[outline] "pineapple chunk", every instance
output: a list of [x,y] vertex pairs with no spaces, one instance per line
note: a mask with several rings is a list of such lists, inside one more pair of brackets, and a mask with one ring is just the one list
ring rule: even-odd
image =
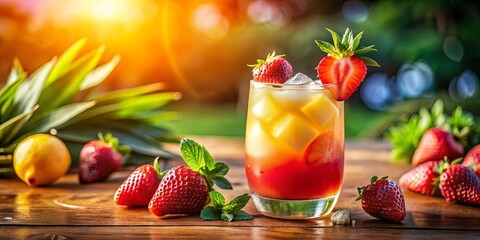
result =
[[272,127],[272,133],[278,140],[282,141],[291,147],[297,152],[303,152],[306,147],[318,134],[317,130],[306,118],[302,113],[298,112],[299,113],[292,114],[292,113],[283,115],[281,118],[277,118]]
[[271,156],[269,155],[274,155],[277,150],[276,142],[272,135],[264,129],[260,122],[256,121],[251,121],[247,127],[247,132],[245,142],[245,150],[248,154],[257,158],[261,158]]
[[335,103],[333,102],[334,100],[322,94],[317,97],[313,100],[306,104],[301,110],[306,115],[316,124],[319,131],[324,131],[327,129],[334,129],[335,124],[338,120],[339,114],[339,110]]
[[264,123],[268,123],[279,114],[279,109],[281,109],[282,108],[278,107],[270,96],[271,95],[266,95],[263,97],[252,107],[251,112],[255,118],[261,120],[266,122]]

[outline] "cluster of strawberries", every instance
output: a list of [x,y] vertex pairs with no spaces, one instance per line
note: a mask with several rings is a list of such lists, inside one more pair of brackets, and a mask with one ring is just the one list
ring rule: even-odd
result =
[[220,162],[215,162],[206,149],[191,139],[182,139],[181,144],[181,152],[187,166],[177,166],[165,171],[161,172],[158,165],[158,159],[154,161],[154,166],[146,164],[136,168],[121,185],[116,192],[114,196],[114,200],[117,205],[123,205],[129,207],[144,207],[148,206],[149,211],[154,215],[160,217],[171,215],[184,215],[200,213],[205,206],[210,201],[208,192],[213,191],[213,186],[216,185],[220,188],[225,189],[232,189],[230,182],[224,177],[227,173],[229,169],[228,165]]
[[471,204],[480,204],[480,145],[473,147],[466,155],[463,146],[455,140],[452,134],[445,130],[438,128],[431,128],[425,132],[421,139],[412,159],[413,168],[407,172],[401,177],[399,182],[401,186],[415,192],[427,195],[442,196],[448,201]]

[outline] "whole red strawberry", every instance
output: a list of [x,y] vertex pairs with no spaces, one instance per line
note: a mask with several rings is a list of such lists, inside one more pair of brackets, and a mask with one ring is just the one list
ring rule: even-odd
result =
[[480,144],[472,148],[466,155],[463,161],[462,165],[467,167],[471,167],[478,177],[480,178]]
[[451,133],[445,130],[438,128],[431,128],[426,131],[422,137],[417,148],[414,153],[412,160],[412,164],[416,166],[424,162],[434,160],[443,160],[446,156],[449,160],[453,160],[460,157],[464,156],[464,149],[462,145],[456,141]]
[[230,183],[224,176],[229,170],[228,166],[223,163],[216,163],[206,149],[194,141],[189,139],[182,139],[180,144],[183,158],[188,166],[178,166],[169,170],[163,178],[148,206],[150,212],[156,216],[162,217],[168,215],[175,215],[194,214],[199,213],[209,201],[209,192],[213,190],[214,183],[219,187],[225,189],[233,189]]
[[438,178],[438,174],[434,170],[435,166],[439,164],[440,160],[431,161],[425,162],[415,167],[402,175],[399,181],[399,185],[411,191],[427,195],[441,195],[438,188],[438,184],[435,183],[435,179]]
[[161,180],[162,176],[159,170],[158,163],[158,157],[155,161],[154,166],[147,164],[142,165],[136,168],[127,178],[120,186],[117,190],[114,196],[114,200],[117,205],[122,205],[130,207],[142,207],[147,206],[155,193],[158,187]]
[[359,86],[366,74],[367,70],[366,66],[379,66],[377,62],[370,58],[366,57],[358,57],[358,55],[377,50],[372,46],[358,48],[363,31],[354,37],[353,36],[353,32],[347,28],[342,38],[335,32],[327,28],[327,30],[331,33],[333,41],[333,45],[327,42],[319,40],[315,40],[321,50],[328,54],[319,63],[317,67],[318,76],[323,84],[336,84],[329,88],[332,95],[336,100],[341,101],[348,99]]
[[128,155],[130,148],[126,146],[119,146],[118,138],[113,137],[109,132],[104,136],[99,133],[99,140],[93,140],[84,145],[80,152],[79,161],[79,179],[80,183],[92,183],[106,180],[110,174],[122,167],[123,163],[123,155]]
[[480,204],[480,180],[471,169],[460,164],[455,164],[450,166],[443,171],[440,176],[440,182],[439,186],[442,196],[448,201],[463,203]]
[[171,214],[194,214],[199,213],[208,202],[209,198],[209,188],[205,179],[197,172],[186,166],[177,166],[167,172],[150,202],[148,206],[150,212],[159,217]]
[[371,184],[364,187],[358,188],[359,196],[356,200],[361,200],[363,210],[370,215],[377,218],[395,222],[400,222],[404,219],[406,215],[404,198],[401,190],[396,183],[384,177],[380,179],[375,175],[371,180]]
[[291,78],[293,73],[293,69],[291,65],[287,60],[283,58],[286,55],[275,55],[275,51],[267,56],[266,60],[257,59],[257,64],[249,65],[247,66],[254,67],[252,71],[253,75],[253,80],[260,82],[273,83],[281,84]]

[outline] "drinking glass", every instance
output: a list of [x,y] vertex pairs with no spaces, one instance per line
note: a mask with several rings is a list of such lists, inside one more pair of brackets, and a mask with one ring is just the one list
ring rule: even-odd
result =
[[329,214],[332,210],[336,203],[340,192],[343,178],[344,158],[344,101],[336,101],[329,92],[331,85],[311,84],[294,85],[286,84],[274,84],[250,81],[245,143],[245,169],[248,182],[254,203],[259,212],[270,217],[289,219],[307,219],[320,217]]

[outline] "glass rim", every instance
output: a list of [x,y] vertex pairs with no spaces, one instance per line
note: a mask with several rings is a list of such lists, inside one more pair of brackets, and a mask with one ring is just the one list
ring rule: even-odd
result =
[[269,88],[281,90],[328,90],[332,88],[338,84],[335,83],[318,85],[316,84],[312,85],[298,84],[289,84],[271,83],[261,82],[253,80],[250,80],[250,85],[251,87],[260,88]]

